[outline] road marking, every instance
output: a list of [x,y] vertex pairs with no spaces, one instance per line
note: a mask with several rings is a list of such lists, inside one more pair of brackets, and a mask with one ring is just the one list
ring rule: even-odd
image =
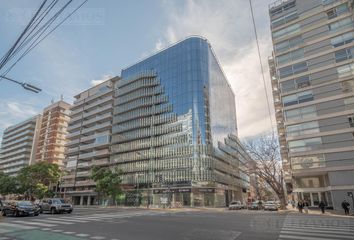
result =
[[36,222],[38,221],[40,222],[51,223],[58,224],[62,224],[67,225],[74,224],[70,222],[57,221],[44,219],[37,219],[32,221]]
[[74,236],[83,237],[87,237],[91,235],[87,234],[84,234],[80,233],[82,234],[77,234]]
[[63,217],[59,218],[46,218],[50,220],[54,220],[63,219],[65,221],[72,222],[83,223],[87,223],[88,221],[79,220],[70,218],[66,218]]
[[20,221],[16,220],[18,221],[13,221],[15,222],[24,224],[35,225],[45,227],[51,227],[58,226],[54,224],[50,224],[35,222]]
[[50,231],[54,232],[62,232],[64,230],[55,229]]
[[100,240],[105,239],[105,237],[99,236],[95,236],[90,238],[93,239]]
[[293,231],[283,231],[282,229],[281,234],[289,234],[302,235],[318,237],[331,237],[335,238],[338,237],[346,239],[354,239],[354,237],[351,233],[351,236],[339,236],[334,234],[320,233],[305,232]]
[[75,234],[77,232],[62,232],[65,234]]
[[323,232],[332,231],[338,233],[344,233],[340,231],[345,231],[350,233],[352,231],[354,235],[354,229],[346,229],[334,227],[327,227],[323,228],[317,227],[304,227],[300,226],[294,227],[288,227],[284,226],[283,229],[291,230],[304,231],[316,231]]
[[[325,239],[321,237],[321,238],[314,237],[310,237],[304,236],[306,237],[298,236],[284,235],[280,235],[278,240],[284,239],[288,239],[303,240],[323,240]],[[325,240],[337,240],[339,239],[326,238]]]
[[16,224],[6,223],[0,223],[0,226],[5,226],[17,228],[23,229],[26,230],[35,229],[38,227],[29,226],[25,226]]
[[49,228],[41,228],[41,230],[46,231],[52,230]]

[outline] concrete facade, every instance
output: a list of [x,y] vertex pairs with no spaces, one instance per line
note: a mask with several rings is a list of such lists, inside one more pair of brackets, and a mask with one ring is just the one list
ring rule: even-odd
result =
[[22,168],[31,164],[35,162],[35,153],[38,141],[41,118],[41,114],[36,116],[15,125],[9,127],[5,129],[3,136],[1,147],[0,156],[0,171],[1,171],[11,176],[15,176]]
[[69,110],[71,105],[61,100],[57,102],[50,105],[43,110],[42,119],[39,132],[39,138],[37,147],[36,152],[36,161],[44,161],[57,164],[62,168],[63,167],[64,153],[64,146],[67,142],[66,138],[69,119]]
[[283,164],[286,175],[286,182],[288,190],[293,193],[294,198],[308,200],[312,206],[317,206],[321,200],[329,206],[341,212],[341,202],[345,199],[352,202],[346,193],[354,191],[354,98],[354,30],[352,1],[342,0],[283,0],[274,2],[269,8],[273,45],[273,56],[269,60],[274,101]]
[[68,174],[62,177],[62,181],[61,188],[63,197],[68,197],[72,198],[73,203],[77,205],[88,205],[97,203],[97,194],[94,190],[95,186],[95,182],[90,179],[92,166],[102,166],[110,164],[109,158],[110,152],[111,133],[112,125],[113,101],[113,88],[114,84],[119,78],[115,77],[97,85],[75,96],[75,100],[71,108],[70,119],[69,125],[67,129],[68,133],[65,155],[65,166]]

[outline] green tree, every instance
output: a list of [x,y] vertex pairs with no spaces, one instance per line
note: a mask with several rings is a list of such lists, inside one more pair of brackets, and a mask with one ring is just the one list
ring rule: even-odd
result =
[[96,182],[96,191],[102,194],[104,198],[105,197],[111,197],[113,201],[116,205],[117,204],[116,200],[118,196],[122,193],[121,184],[122,181],[121,176],[122,172],[116,167],[112,169],[108,167],[99,167],[95,166],[92,170],[91,174],[91,178]]
[[0,172],[0,193],[1,195],[14,194],[18,193],[18,182],[17,182],[15,177],[10,176],[2,172]]
[[36,198],[41,198],[45,196],[49,193],[52,186],[56,185],[60,177],[61,171],[58,166],[59,165],[45,162],[39,162],[32,165],[27,166],[21,169],[17,177],[18,181],[20,185],[20,192],[25,195],[29,198],[38,197]]

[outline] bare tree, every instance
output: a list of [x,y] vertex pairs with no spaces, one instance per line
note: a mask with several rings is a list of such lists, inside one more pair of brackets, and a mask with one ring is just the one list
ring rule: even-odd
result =
[[273,134],[269,136],[265,136],[245,142],[244,145],[247,151],[251,157],[254,161],[250,162],[249,171],[250,174],[255,174],[266,183],[272,189],[279,199],[281,204],[281,208],[284,209],[286,205],[286,197],[284,183],[284,175],[281,162],[278,140]]

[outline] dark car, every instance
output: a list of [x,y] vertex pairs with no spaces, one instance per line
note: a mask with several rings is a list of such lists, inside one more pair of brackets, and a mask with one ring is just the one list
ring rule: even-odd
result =
[[65,202],[65,200],[60,198],[52,198],[48,199],[43,199],[39,204],[42,213],[43,212],[50,212],[51,214],[58,213],[68,213],[70,214],[73,210],[73,206],[69,203]]
[[9,202],[5,207],[4,205],[3,211],[4,215],[8,216],[12,215],[13,216],[24,216],[29,215],[38,216],[40,211],[41,210],[29,201],[17,201],[15,202]]

